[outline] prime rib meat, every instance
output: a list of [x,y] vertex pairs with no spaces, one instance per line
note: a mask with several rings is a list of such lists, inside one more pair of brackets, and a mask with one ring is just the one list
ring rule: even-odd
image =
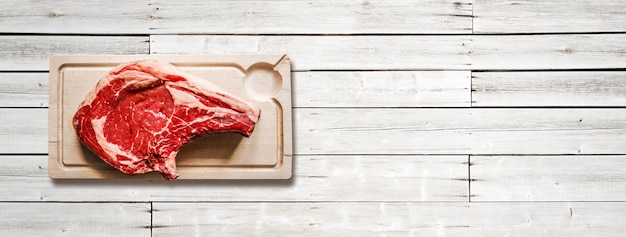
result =
[[175,158],[180,148],[197,137],[216,133],[235,132],[247,137],[250,136],[260,115],[260,110],[255,104],[236,98],[210,82],[181,71],[169,63],[153,60],[142,60],[119,65],[102,78],[81,104],[73,118],[73,126],[80,141],[109,165],[126,174],[132,175],[155,171],[161,172],[164,178],[170,180],[177,178]]

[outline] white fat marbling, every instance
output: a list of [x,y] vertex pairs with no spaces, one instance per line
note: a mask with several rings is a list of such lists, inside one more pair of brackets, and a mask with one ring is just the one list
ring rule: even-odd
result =
[[225,108],[219,107],[209,107],[200,102],[198,98],[188,93],[166,85],[166,88],[170,93],[173,99],[175,105],[178,105],[190,108],[197,108],[209,111],[215,112],[215,116],[220,117],[229,114],[230,110]]
[[94,131],[96,135],[96,139],[99,145],[110,158],[116,160],[117,155],[122,155],[127,157],[132,160],[128,160],[118,161],[118,162],[125,165],[132,165],[137,162],[141,161],[141,159],[121,149],[118,145],[108,142],[104,134],[104,125],[106,121],[107,115],[97,119],[92,120],[92,126]]

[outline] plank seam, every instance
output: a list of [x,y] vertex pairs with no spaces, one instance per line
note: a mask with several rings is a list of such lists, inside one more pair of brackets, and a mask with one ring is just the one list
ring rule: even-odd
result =
[[[310,106],[298,106],[290,107],[293,109],[351,109],[355,110],[360,109],[425,109],[626,109],[626,106],[622,105],[608,106],[604,106],[574,105],[552,106],[494,106],[484,105],[480,106],[470,105],[465,107],[461,106],[452,106],[448,107],[430,106],[409,106],[387,107],[374,106],[351,107],[342,106],[334,107]],[[0,106],[0,109],[49,109],[49,106]]]
[[470,101],[469,106],[470,108],[474,107],[474,104],[475,102],[473,98],[474,92],[475,91],[473,85],[474,77],[473,72],[474,74],[474,71],[470,71],[470,89],[469,87]]
[[150,202],[150,236],[153,236],[153,230],[154,224],[153,226],[154,213],[153,202]]
[[473,204],[482,203],[482,204],[493,203],[508,203],[513,204],[534,203],[626,203],[626,201],[609,201],[589,200],[585,201],[577,200],[568,200],[548,201],[543,200],[541,201],[529,201],[521,200],[523,201],[511,200],[501,200],[499,201],[493,200],[491,201],[472,201]]
[[[286,33],[282,34],[278,33],[266,33],[262,34],[256,33],[199,33],[195,34],[191,33],[174,34],[170,33],[152,33],[148,35],[163,36],[175,35],[178,36],[475,36],[515,36],[522,35],[520,36],[529,35],[569,35],[573,34],[582,35],[613,34],[625,34],[626,31],[582,31],[578,32],[574,31],[570,32],[524,32],[502,33],[476,33],[473,28],[473,21],[476,16],[472,16],[472,32],[468,33],[389,33]],[[104,34],[101,36],[109,36],[110,34]],[[127,36],[123,34],[113,36]],[[55,35],[54,33],[49,35]]]
[[[259,201],[154,201],[154,203],[173,204],[181,203],[182,204],[220,204],[224,203],[241,204],[257,204],[261,203],[280,204],[291,204],[314,203],[364,203],[364,204],[373,203],[406,204],[404,203],[413,204],[428,204],[449,203],[454,204],[465,203],[469,203],[466,201],[264,201]],[[560,200],[558,201],[472,201],[472,204],[479,203],[626,203],[626,201],[576,201]]]
[[[481,73],[488,72],[600,72],[605,71],[610,72],[619,71],[626,71],[626,67],[612,68],[565,68],[543,69],[535,69],[531,68],[525,69],[459,69],[433,68],[389,68],[377,69],[373,68],[363,69],[356,68],[340,69],[296,69],[292,70],[292,73],[297,72],[460,72],[469,71]],[[34,70],[0,70],[0,73],[49,73],[49,70],[32,69]],[[137,55],[154,55],[150,52],[145,54],[134,54]],[[148,42],[148,51],[151,47],[151,42]]]
[[468,155],[467,165],[468,173],[468,202],[472,202],[471,197],[472,197],[471,186],[472,179],[471,176],[471,155]]
[[46,156],[49,154],[47,153],[1,153],[0,151],[0,156]]
[[471,4],[470,2],[471,8],[471,34],[473,35],[475,34],[474,25],[474,18],[476,18],[476,16],[474,14],[474,0],[472,0]]
[[44,204],[49,203],[70,204],[90,203],[99,204],[103,203],[120,204],[145,204],[152,203],[149,201],[38,201],[18,200],[13,201],[7,200],[0,200],[0,203],[40,203]]
[[435,68],[431,69],[417,68],[402,68],[380,69],[371,69],[373,68],[365,69],[360,69],[357,68],[353,69],[299,69],[301,70],[295,69],[291,72],[443,72],[452,71],[456,72],[461,71],[469,71],[472,69],[447,69]]
[[[343,106],[333,107],[309,106],[295,106],[291,109],[326,109],[333,110],[331,109],[343,110],[347,109],[356,110],[379,109],[395,109],[399,110],[410,109],[465,109],[469,110],[490,109],[526,109],[539,110],[543,109],[548,110],[573,109],[625,109],[626,106],[587,106],[583,105],[579,106],[571,105],[566,106],[476,106],[472,107],[464,106],[452,106],[448,107],[428,106],[417,107],[415,106],[382,107],[347,107]],[[30,107],[24,107],[27,108],[32,108]],[[40,108],[38,107],[32,107],[35,108]]]
[[[468,156],[466,155],[473,156],[626,156],[626,153],[571,153],[553,154],[531,153],[526,153],[522,154],[518,153],[487,154],[475,153],[470,154],[454,153],[397,153],[393,154],[381,153],[340,153],[336,154],[328,153],[295,153],[294,156],[318,156],[322,157],[325,156],[361,156],[365,157],[370,156],[387,156],[391,157],[396,156]],[[0,156],[47,156],[49,153],[0,153]]]
[[374,201],[360,201],[356,200],[350,201],[297,201],[288,200],[278,201],[271,201],[258,200],[254,201],[153,201],[157,204],[161,203],[174,204],[178,203],[187,204],[193,204],[197,203],[202,204],[223,203],[254,204],[261,203],[282,204],[280,203],[289,204],[314,203],[366,203],[364,204],[371,203],[389,203],[391,204],[414,203],[418,204],[423,203],[428,203],[432,204],[441,203],[469,203],[466,201],[386,201],[382,200]]
[[626,71],[626,68],[576,68],[568,69],[560,68],[556,68],[554,69],[472,69],[472,72],[482,73],[485,72],[617,72]]
[[140,33],[136,34],[128,33],[45,33],[23,32],[0,32],[0,36],[66,36],[70,37],[75,36],[88,36],[107,37],[144,37],[153,35],[158,36],[166,36],[170,35],[183,36],[466,36],[470,35],[483,36],[489,36],[493,35],[498,36],[536,35],[567,35],[576,34],[580,35],[619,34],[624,34],[626,31],[582,31],[560,32],[476,32],[474,28],[474,19],[477,16],[472,16],[471,27],[471,32],[445,33],[183,33],[179,34],[173,33]]
[[539,153],[499,153],[495,154],[483,153],[470,153],[472,154],[464,153],[397,153],[393,154],[383,153],[339,153],[335,154],[331,153],[295,153],[294,156],[468,156],[466,155],[475,156],[625,156],[626,153],[560,153],[556,154],[552,153],[545,154]]
[[455,72],[472,71],[481,73],[482,72],[562,72],[569,71],[573,72],[612,71],[626,71],[626,67],[604,68],[595,67],[585,68],[569,68],[565,67],[561,68],[536,68],[514,69],[496,69],[484,67],[480,68],[464,68],[460,69],[446,68],[389,68],[377,69],[373,68],[363,69],[356,68],[338,69],[329,69],[325,68],[315,69],[295,69],[291,72],[382,72],[425,72]]
[[152,35],[148,35],[148,55],[151,55],[152,53],[151,45],[152,43]]
[[151,35],[149,34],[131,34],[125,33],[121,34],[109,33],[100,33],[102,34],[96,33],[92,34],[88,33],[44,33],[24,32],[0,32],[0,36],[56,36],[65,37],[63,36],[72,37],[84,37],[94,36],[101,37],[145,37]]
[[[99,204],[105,203],[116,204],[135,204],[139,203],[142,204],[165,203],[170,204],[174,203],[189,204],[199,203],[200,204],[204,203],[208,204],[213,203],[231,203],[235,204],[242,203],[240,204],[269,203],[299,204],[304,203],[380,203],[401,203],[423,204],[452,203],[468,203],[468,201],[391,201],[380,200],[366,201],[354,201],[356,200],[348,201],[312,201],[308,200],[298,201],[287,200],[277,201],[260,200],[250,201],[186,201],[177,200],[173,201],[149,201],[151,202],[144,201],[138,202],[140,201],[0,201],[0,204],[20,203],[29,204],[86,204],[90,203]],[[617,201],[613,200],[608,201],[592,200],[562,200],[552,201],[540,200],[536,201],[518,200],[505,200],[477,201],[473,200],[472,203],[626,203],[624,200]]]

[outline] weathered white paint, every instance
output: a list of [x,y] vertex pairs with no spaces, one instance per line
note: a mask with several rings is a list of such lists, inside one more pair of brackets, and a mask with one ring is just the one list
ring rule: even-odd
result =
[[626,166],[626,156],[621,155],[603,156],[584,156],[472,156],[470,165],[472,201],[622,201],[626,199],[626,174],[623,173]]
[[289,55],[293,62],[292,68],[297,71],[333,69],[350,70],[428,70],[432,69],[445,70],[466,70],[557,69],[626,68],[626,34],[572,34],[570,35],[514,35],[410,36],[267,36],[193,35],[152,35],[150,51],[155,54],[178,53],[241,54],[268,54],[285,53]]
[[298,156],[294,157],[294,176],[289,180],[178,180],[174,181],[158,180],[53,180],[48,177],[48,156],[5,156],[0,156],[1,163],[0,170],[0,201],[93,201],[97,202],[180,201],[307,201],[467,201],[469,192],[468,187],[468,156]]
[[[153,236],[369,236],[622,236],[626,229],[622,220],[625,213],[622,156],[625,152],[624,108],[586,109],[575,106],[623,106],[623,73],[612,69],[626,69],[626,44],[624,2],[608,0],[528,0],[312,1],[97,1],[22,1],[0,1],[0,32],[9,34],[0,36],[0,100],[0,152],[0,207],[0,233],[8,236],[55,235],[149,236],[150,216],[154,222]],[[316,108],[294,110],[296,153],[314,155],[296,155],[292,180],[220,181],[50,180],[47,173],[47,109],[32,109],[47,103],[43,72],[36,74],[6,71],[48,71],[48,56],[55,53],[110,54],[183,53],[237,54],[288,53],[294,63],[294,106]],[[439,108],[468,106],[467,81],[456,78],[473,70],[474,105],[509,108]],[[154,216],[149,214],[148,204],[135,201],[156,201]],[[388,107],[433,107],[428,109],[400,109]],[[479,154],[515,154],[511,156],[475,156]],[[406,154],[459,154],[453,155],[419,156]],[[614,32],[610,34],[579,34],[586,32]],[[335,153],[381,155],[331,155]],[[510,108],[518,106],[536,106],[540,108]],[[542,106],[566,106],[544,110]],[[471,31],[489,35],[470,35]],[[75,203],[50,203],[67,200]]]
[[626,34],[549,34],[545,35],[474,35],[468,47],[472,69],[505,70],[518,70],[567,69],[603,69],[626,68]]
[[487,106],[491,107],[506,106],[515,106],[519,107],[530,106],[626,106],[626,72],[620,71],[545,71],[541,72],[472,72],[472,106]]
[[0,2],[0,15],[4,16],[0,26],[1,32],[14,33],[25,33],[88,34],[113,33],[124,34],[138,34],[145,33],[147,26],[151,21],[150,17],[151,9],[146,1],[122,1],[118,0],[108,1],[43,1],[31,0],[25,1],[9,0]]
[[473,33],[529,33],[552,32],[626,32],[626,2],[618,0],[473,0]]
[[298,72],[294,73],[293,93],[294,107],[470,107],[470,71],[360,71],[358,72]]
[[[294,122],[294,154],[461,154],[626,154],[626,120],[626,110],[621,108],[546,109],[450,108],[446,109],[432,108],[393,109],[389,108],[361,108],[357,109],[339,108],[297,108],[293,110]],[[0,131],[7,131],[0,134],[0,150],[4,153],[47,153],[47,109],[13,109],[5,108],[0,110]]]
[[315,69],[319,70],[328,69],[352,70],[383,69],[400,69],[404,70],[419,69],[468,69],[469,58],[465,54],[468,50],[465,45],[470,40],[468,36],[328,36],[258,36],[190,35],[150,35],[150,50],[151,54],[182,53],[237,54],[288,54],[292,61],[292,70],[298,71]]
[[10,1],[0,2],[0,15],[4,16],[0,26],[0,31],[14,33],[62,33],[103,34],[146,34],[150,33],[167,34],[308,34],[401,33],[471,33],[472,21],[472,0],[405,0],[383,1],[377,0],[359,1],[341,0],[307,1],[303,0],[287,1],[276,0],[268,1],[203,1],[199,0],[167,1],[163,0],[153,1],[87,1],[72,2],[64,1]]
[[[142,36],[56,36],[34,35],[2,35],[0,38],[0,71],[45,71],[49,70],[49,64],[50,56],[54,54],[147,54],[149,50],[149,46],[148,37]],[[28,5],[22,3],[19,5]]]
[[[151,36],[150,53],[239,54],[274,54],[287,53],[293,60],[293,70],[325,69],[358,70],[368,69],[385,70],[389,69],[416,70],[521,69],[554,69],[625,68],[624,55],[626,34],[593,35],[511,35],[503,36],[493,35],[471,36],[279,36],[251,36],[155,35]],[[48,70],[48,56],[56,53],[63,54],[141,54],[149,52],[147,38],[138,36],[26,36],[0,36],[0,44],[5,45],[0,56],[0,70]]]
[[446,109],[294,109],[295,154],[624,154],[626,145],[625,121],[626,110],[621,109],[478,109],[450,108]]
[[47,135],[48,113],[48,109],[18,108],[0,108],[0,154],[9,154],[22,153],[34,154],[36,153],[45,154],[49,151],[47,146],[48,140]]
[[48,107],[48,73],[0,73],[0,107]]
[[[360,72],[293,72],[293,107],[469,107],[470,89],[470,71],[362,71]],[[0,107],[48,107],[48,73],[0,73]]]
[[35,203],[29,202],[23,203],[1,202],[0,207],[0,227],[0,233],[4,236],[99,236],[107,237],[112,236],[142,236],[147,237],[151,236],[151,203]]
[[154,236],[163,236],[205,234],[224,236],[390,236],[584,236],[621,236],[626,229],[626,224],[621,220],[626,213],[626,204],[622,202],[612,202],[579,203],[573,202],[541,203],[381,203],[377,202],[365,203],[337,203],[333,202],[311,203],[158,203],[154,203],[153,232]]

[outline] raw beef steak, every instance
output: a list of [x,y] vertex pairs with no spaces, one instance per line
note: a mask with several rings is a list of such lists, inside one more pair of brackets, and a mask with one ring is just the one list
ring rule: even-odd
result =
[[73,119],[73,124],[79,140],[108,164],[122,172],[131,175],[155,171],[161,172],[164,178],[170,180],[177,178],[175,158],[180,148],[197,137],[214,133],[235,132],[247,137],[250,136],[260,115],[260,109],[254,104],[238,99],[205,80],[181,71],[171,64],[154,60],[143,60],[120,65],[113,69],[108,75],[101,79],[80,105]]

